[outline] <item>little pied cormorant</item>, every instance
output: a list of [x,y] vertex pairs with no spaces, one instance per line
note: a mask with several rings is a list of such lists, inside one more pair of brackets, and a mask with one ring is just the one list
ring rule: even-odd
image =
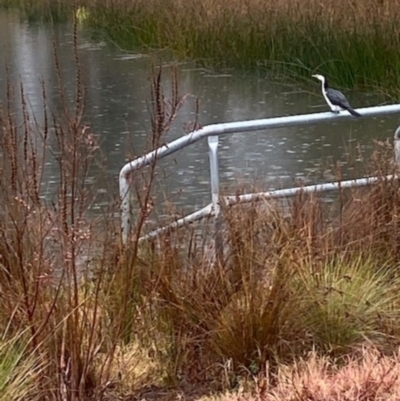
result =
[[342,110],[346,110],[354,116],[361,117],[361,115],[352,108],[349,103],[345,96],[340,91],[333,89],[329,87],[327,79],[323,76],[318,74],[311,76],[321,81],[322,85],[322,92],[324,97],[332,112],[338,113]]

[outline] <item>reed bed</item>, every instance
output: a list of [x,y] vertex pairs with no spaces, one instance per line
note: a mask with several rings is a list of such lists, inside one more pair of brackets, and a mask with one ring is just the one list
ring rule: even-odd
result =
[[73,20],[73,3],[67,1],[59,0],[50,1],[48,0],[0,0],[0,9],[11,11],[17,10],[21,15],[22,18],[32,23],[61,23]]
[[381,89],[395,93],[400,86],[399,18],[400,0],[365,0],[358,2],[350,0],[293,0],[266,1],[262,0],[218,0],[190,1],[139,0],[134,2],[122,0],[85,0],[82,4],[87,6],[86,23],[94,27],[103,29],[111,39],[125,49],[163,49],[172,50],[174,55],[186,58],[193,58],[208,65],[219,67],[237,67],[262,71],[297,79],[309,78],[313,72],[318,71],[329,76],[333,84],[351,88]]
[[365,0],[357,2],[350,0],[278,0],[250,0],[245,2],[238,0],[167,1],[161,0],[81,0],[74,2],[41,0],[35,1],[1,0],[0,6],[15,7],[23,10],[25,16],[31,20],[47,20],[56,21],[72,18],[75,13],[82,24],[105,33],[107,37],[125,50],[142,51],[166,50],[169,57],[197,60],[201,64],[216,68],[233,67],[260,71],[264,75],[278,76],[298,80],[306,80],[317,71],[328,76],[333,84],[343,87],[374,90],[397,96],[400,85],[399,19],[400,0]]
[[[0,400],[54,400],[61,401],[159,398],[176,399],[201,397],[217,391],[229,391],[231,399],[300,400],[318,399],[337,400],[364,400],[395,396],[398,392],[398,351],[400,336],[400,278],[398,270],[400,235],[400,196],[398,179],[385,179],[386,174],[394,172],[392,145],[379,143],[365,168],[366,173],[381,176],[378,184],[370,188],[340,192],[334,209],[319,196],[301,194],[287,204],[268,202],[223,208],[225,252],[216,259],[212,258],[195,238],[199,231],[190,226],[167,234],[152,242],[138,243],[153,212],[153,185],[158,166],[154,164],[140,175],[134,175],[132,183],[139,207],[128,244],[122,245],[117,214],[120,200],[111,191],[109,207],[96,217],[87,212],[96,200],[91,167],[102,163],[104,157],[95,135],[83,119],[83,92],[77,47],[77,23],[75,19],[74,37],[76,77],[74,99],[68,98],[58,66],[55,46],[55,69],[62,105],[54,111],[48,106],[46,88],[43,84],[43,110],[40,116],[31,115],[22,84],[18,87],[8,84],[7,103],[1,106],[0,125],[3,134],[0,139],[0,290],[2,305],[0,312]],[[176,76],[172,76],[171,98],[165,95],[162,69],[154,69],[150,75],[151,111],[152,115],[149,148],[154,149],[162,143],[185,99],[178,91]],[[44,172],[49,157],[57,162],[58,188],[53,199],[43,198]],[[204,228],[201,242],[212,243],[213,233]]]

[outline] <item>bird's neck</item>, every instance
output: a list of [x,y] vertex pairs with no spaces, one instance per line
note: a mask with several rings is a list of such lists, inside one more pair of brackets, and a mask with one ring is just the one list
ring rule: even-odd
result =
[[325,79],[326,80],[322,81],[322,88],[325,90],[327,90],[329,86],[328,85],[328,81]]

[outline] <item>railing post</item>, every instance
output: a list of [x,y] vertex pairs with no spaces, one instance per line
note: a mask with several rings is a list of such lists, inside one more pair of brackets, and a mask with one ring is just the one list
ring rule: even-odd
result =
[[218,154],[218,145],[219,139],[218,134],[214,136],[209,136],[208,139],[209,150],[210,168],[211,193],[214,218],[214,240],[215,252],[216,260],[221,260],[223,256],[222,222],[220,212],[219,185],[219,177]]
[[396,129],[394,137],[394,144],[395,160],[395,164],[396,168],[400,168],[400,126]]
[[122,244],[126,244],[130,233],[131,219],[130,196],[130,183],[128,179],[120,173],[119,182],[120,191],[121,207],[121,222]]

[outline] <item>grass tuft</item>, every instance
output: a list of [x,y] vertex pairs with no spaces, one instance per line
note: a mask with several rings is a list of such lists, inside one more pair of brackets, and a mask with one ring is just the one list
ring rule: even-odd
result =
[[9,333],[4,332],[0,341],[0,401],[36,400],[40,399],[38,391],[37,383],[44,371],[46,361],[40,358],[39,353],[29,353],[29,349],[25,333],[21,332],[21,334],[16,336],[9,335]]
[[385,337],[392,334],[388,329],[398,318],[397,291],[400,285],[399,278],[388,265],[378,263],[374,260],[358,258],[348,261],[339,259],[332,261],[317,271],[307,266],[302,271],[298,289],[302,294],[302,303],[298,307],[297,312],[300,319],[298,326],[304,325],[304,330],[318,351],[335,355],[350,351],[354,347],[362,343],[367,339],[376,345],[385,343]]

